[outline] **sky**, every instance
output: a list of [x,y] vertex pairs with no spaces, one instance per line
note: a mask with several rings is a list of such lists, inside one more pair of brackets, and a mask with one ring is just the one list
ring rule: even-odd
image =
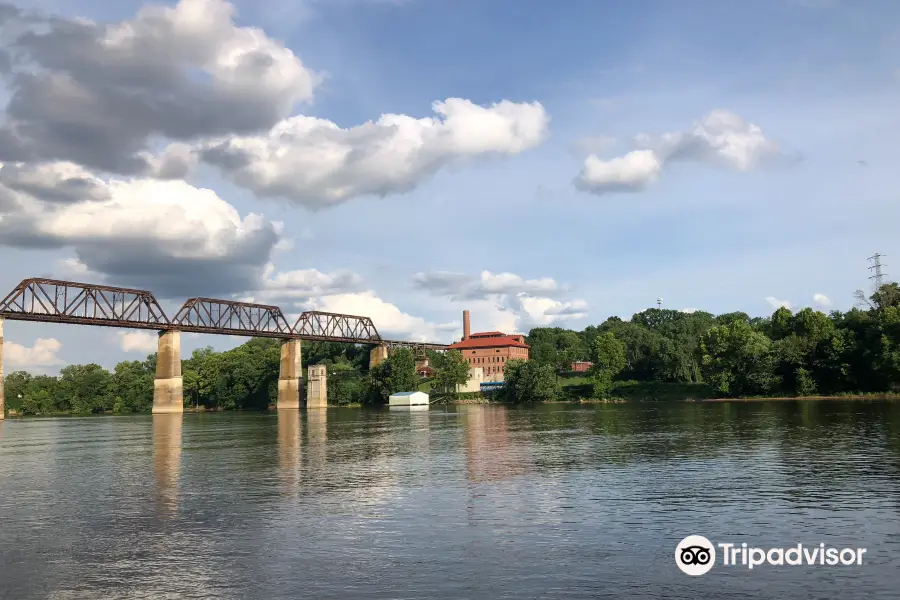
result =
[[[25,0],[0,6],[0,103],[0,289],[5,293],[27,277],[46,277],[149,289],[172,315],[187,297],[202,296],[275,304],[292,316],[313,309],[369,316],[384,338],[439,342],[460,339],[462,309],[471,310],[473,331],[526,332],[537,325],[583,329],[615,315],[626,319],[662,300],[663,308],[769,315],[777,307],[849,310],[856,288],[870,289],[867,257],[882,252],[888,277],[900,255],[897,241],[900,118],[900,3],[889,0],[667,0],[535,2],[508,0],[192,0],[163,3],[87,0]],[[142,359],[157,348],[154,332],[7,321],[4,330],[4,369],[52,373],[69,364]],[[244,339],[190,334],[182,340],[184,356],[203,345],[226,350]]]

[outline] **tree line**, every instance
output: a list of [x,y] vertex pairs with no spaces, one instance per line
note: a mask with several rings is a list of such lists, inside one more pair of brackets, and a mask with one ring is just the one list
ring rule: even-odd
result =
[[[4,384],[6,410],[19,414],[34,415],[150,412],[152,405],[157,356],[154,352],[142,361],[122,361],[111,372],[96,364],[66,366],[55,376],[30,374],[23,371],[12,372],[5,377]],[[263,410],[276,403],[280,360],[280,341],[271,339],[252,339],[229,351],[217,352],[208,347],[196,350],[182,363],[183,395],[186,408],[213,410],[249,409]],[[379,404],[386,402],[391,392],[416,390],[421,383],[416,371],[416,358],[410,350],[402,349],[393,353],[389,359],[369,371],[368,364],[370,347],[324,342],[303,342],[302,347],[303,365],[324,364],[328,369],[328,404],[343,405],[355,403]],[[464,382],[469,372],[456,352],[453,356],[432,356],[437,381]]]
[[[780,307],[770,317],[752,318],[741,311],[718,315],[700,311],[690,313],[652,308],[635,314],[628,321],[613,317],[579,331],[556,328],[534,328],[525,339],[531,348],[529,361],[510,361],[506,366],[506,384],[493,399],[514,403],[552,400],[566,397],[565,381],[573,361],[588,360],[593,363],[584,383],[568,387],[569,396],[605,398],[667,387],[688,395],[745,396],[797,396],[900,392],[900,286],[891,282],[880,287],[861,307],[825,314],[807,307],[795,313]],[[66,366],[55,376],[13,372],[5,377],[6,409],[24,414],[148,412],[151,408],[157,355],[151,354],[143,361],[121,361],[111,372],[96,364]],[[276,402],[280,352],[278,340],[253,339],[233,349],[218,353],[209,348],[197,349],[182,364],[185,406],[213,410],[266,408]],[[416,357],[408,350],[398,350],[377,366],[369,370],[369,347],[323,342],[303,342],[303,364],[326,364],[328,375],[328,402],[335,405],[384,403],[392,392],[416,390],[423,382],[416,374]],[[453,399],[455,387],[466,382],[469,367],[458,351],[427,354],[433,371],[429,386],[435,396]]]
[[588,374],[590,390],[585,394],[600,398],[615,396],[617,391],[639,382],[675,386],[698,393],[723,397],[885,394],[900,392],[900,287],[895,282],[883,285],[859,307],[827,314],[806,307],[796,312],[780,307],[769,317],[752,317],[740,311],[716,316],[703,311],[689,312],[648,308],[627,321],[614,317],[580,332],[558,328],[533,328],[526,339],[531,347],[529,362],[507,364],[505,394],[510,401],[524,402],[560,397],[558,378],[576,359],[594,362]]

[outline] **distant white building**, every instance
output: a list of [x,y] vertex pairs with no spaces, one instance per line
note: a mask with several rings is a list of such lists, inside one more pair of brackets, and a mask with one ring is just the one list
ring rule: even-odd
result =
[[480,367],[470,367],[468,371],[468,379],[465,384],[456,386],[456,393],[460,393],[479,392],[481,388],[480,387],[481,382],[485,381],[484,370]]
[[400,392],[393,394],[389,397],[389,406],[414,406],[429,405],[429,395],[420,391],[414,391],[412,392]]

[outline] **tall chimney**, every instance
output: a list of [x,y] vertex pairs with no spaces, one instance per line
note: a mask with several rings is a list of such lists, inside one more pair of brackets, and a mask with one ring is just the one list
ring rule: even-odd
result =
[[470,335],[470,314],[469,310],[463,310],[463,340],[469,339]]

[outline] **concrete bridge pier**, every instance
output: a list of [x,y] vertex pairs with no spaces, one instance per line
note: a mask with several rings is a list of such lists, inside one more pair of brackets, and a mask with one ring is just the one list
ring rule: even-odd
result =
[[307,396],[306,409],[327,408],[327,368],[323,365],[310,365],[308,369]]
[[5,419],[4,379],[3,374],[3,319],[0,319],[0,420]]
[[388,347],[385,345],[378,345],[370,351],[370,362],[369,369],[373,368],[388,358]]
[[300,393],[302,389],[301,340],[297,339],[286,339],[281,342],[280,367],[278,386],[278,393],[276,406],[277,410],[296,410],[300,408]]
[[154,394],[152,410],[152,414],[180,413],[184,412],[183,395],[183,384],[180,353],[180,331],[161,331],[159,335],[157,359],[156,376],[154,383]]

